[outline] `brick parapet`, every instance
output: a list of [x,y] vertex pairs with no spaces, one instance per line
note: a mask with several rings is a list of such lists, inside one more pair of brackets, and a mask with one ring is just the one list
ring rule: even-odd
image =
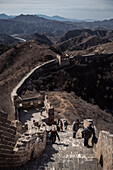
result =
[[[46,146],[46,133],[45,129],[43,129],[40,131],[36,131],[36,130],[32,132],[28,132],[20,136],[16,142],[16,140],[17,130],[15,126],[13,126],[12,122],[8,120],[7,119],[7,114],[1,111],[0,112],[0,169],[11,168],[17,166],[19,166],[25,163],[31,159],[31,157],[39,156],[42,153]],[[3,122],[2,120],[4,119],[5,121]],[[7,123],[7,127],[6,125]]]
[[100,131],[97,145],[96,146],[94,149],[94,152],[97,159],[98,157],[98,159],[102,165],[103,166],[103,170],[112,170],[113,164],[113,135],[106,131]]

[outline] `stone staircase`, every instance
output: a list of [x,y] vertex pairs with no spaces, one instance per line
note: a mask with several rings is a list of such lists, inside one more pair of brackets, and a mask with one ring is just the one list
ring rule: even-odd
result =
[[92,148],[88,148],[84,147],[83,143],[83,139],[73,139],[72,136],[72,132],[71,127],[69,131],[69,128],[67,131],[63,132],[59,132],[59,135],[61,140],[59,141],[57,140],[55,144],[52,144],[51,141],[48,140],[47,145],[45,150],[41,156],[30,161],[26,164],[19,168],[15,168],[18,170],[100,170],[102,169],[100,165],[94,155],[93,152]]

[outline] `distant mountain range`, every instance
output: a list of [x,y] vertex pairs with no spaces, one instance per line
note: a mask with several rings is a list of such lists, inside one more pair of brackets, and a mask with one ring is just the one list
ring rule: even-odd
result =
[[[90,19],[80,19],[82,20],[77,19],[65,18],[57,15],[53,16],[49,16],[41,14],[37,14],[35,15],[46,19],[60,21],[65,21],[76,22],[80,22],[84,21],[91,22],[96,21],[98,20]],[[14,18],[18,15],[7,15],[3,13],[4,14],[0,14],[0,19],[9,19]]]
[[51,34],[56,36],[61,36],[65,33],[70,30],[81,29],[92,29],[111,30],[113,29],[113,19],[109,20],[98,21],[92,22],[77,22],[61,21],[57,21],[43,18],[36,15],[22,15],[24,14],[17,16],[13,18],[7,19],[0,19],[0,33],[13,34],[32,34],[36,33],[41,34]]
[[63,21],[77,22],[80,22],[84,20],[73,19],[61,17],[56,15],[57,16],[50,16],[39,14],[36,16],[42,17],[46,19],[52,20]]
[[0,19],[10,19],[16,17],[16,15],[7,15],[3,13],[4,14],[0,14]]

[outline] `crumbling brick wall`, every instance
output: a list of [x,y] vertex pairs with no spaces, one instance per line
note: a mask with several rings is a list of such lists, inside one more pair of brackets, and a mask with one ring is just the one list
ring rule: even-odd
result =
[[48,99],[48,97],[49,96],[45,95],[44,106],[46,111],[48,115],[48,119],[47,123],[49,124],[53,124],[54,122],[54,107],[53,106]]
[[0,167],[1,167],[5,165],[6,167],[11,165],[13,158],[14,151],[13,150],[14,147],[16,142],[15,138],[16,136],[16,128],[12,125],[11,121],[7,120],[7,114],[5,113],[6,112],[0,111]]
[[100,162],[100,163],[103,168],[103,170],[113,170],[113,135],[106,131],[100,131],[97,145],[96,146],[94,149],[95,156],[97,157]]
[[18,141],[14,149],[15,152],[14,153],[15,158],[17,158],[15,163],[14,166],[19,166],[26,163],[28,161],[35,157],[40,155],[42,153],[46,146],[46,131],[41,131],[43,132],[39,131],[41,132],[30,133],[32,134],[23,135]]
[[32,158],[40,155],[45,148],[46,146],[46,132],[45,130],[39,131],[35,131],[26,133],[20,136],[20,137],[16,142],[16,138],[17,128],[12,125],[11,121],[7,120],[7,114],[1,111],[0,112],[0,169],[8,168],[18,166],[22,166],[20,165],[24,164]]

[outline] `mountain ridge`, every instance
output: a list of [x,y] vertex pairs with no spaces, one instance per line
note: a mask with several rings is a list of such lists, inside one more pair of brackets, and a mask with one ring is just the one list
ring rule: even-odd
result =
[[113,19],[109,20],[102,21],[88,22],[80,22],[60,21],[50,20],[34,15],[23,15],[23,14],[11,19],[0,19],[0,26],[1,24],[0,31],[1,33],[14,34],[30,34],[37,33],[41,34],[50,33],[52,34],[61,36],[62,35],[68,31],[70,30],[81,29],[100,29],[100,28],[104,30],[109,30],[113,29]]

